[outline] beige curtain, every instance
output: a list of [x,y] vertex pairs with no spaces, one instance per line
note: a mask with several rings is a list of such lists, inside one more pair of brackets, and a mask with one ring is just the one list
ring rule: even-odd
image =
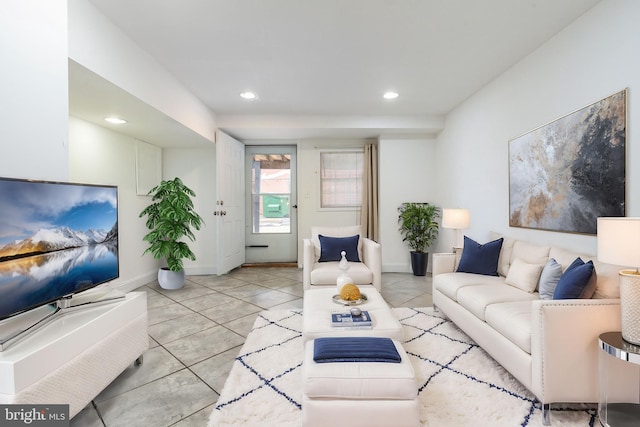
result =
[[367,144],[364,148],[363,183],[363,196],[361,214],[361,223],[363,235],[375,241],[378,241],[378,175],[377,146],[373,144]]

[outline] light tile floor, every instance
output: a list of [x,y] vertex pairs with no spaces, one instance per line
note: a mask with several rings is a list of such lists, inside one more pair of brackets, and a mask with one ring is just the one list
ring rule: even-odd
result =
[[[177,290],[164,290],[154,281],[137,290],[147,292],[149,328],[149,349],[144,355],[144,363],[140,366],[131,366],[76,416],[71,421],[71,427],[125,426],[130,427],[205,426],[234,361],[259,312],[263,310],[302,308],[302,271],[295,268],[241,268],[223,276],[188,276],[184,288]],[[431,276],[420,277],[401,273],[383,273],[382,295],[391,307],[423,307],[432,305]]]

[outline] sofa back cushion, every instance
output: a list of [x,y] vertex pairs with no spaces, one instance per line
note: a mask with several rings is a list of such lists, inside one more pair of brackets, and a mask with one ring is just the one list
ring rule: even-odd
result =
[[620,298],[619,278],[619,271],[625,268],[625,267],[600,262],[596,260],[592,260],[598,277],[597,276],[596,289],[593,298],[600,298],[604,299],[611,298]]
[[550,247],[531,244],[525,241],[518,240],[493,231],[489,233],[490,239],[494,240],[500,238],[504,239],[500,254],[498,264],[498,271],[499,275],[507,277],[511,265],[517,258],[529,264],[546,264],[549,257]]
[[514,243],[513,250],[511,256],[510,265],[517,259],[520,259],[530,264],[538,264],[545,265],[549,258],[550,246],[541,246],[532,244],[524,241],[516,240]]
[[580,254],[553,247],[550,251],[550,257],[555,258],[558,263],[562,265],[564,271],[575,259],[579,257],[586,262],[592,261],[597,275],[596,288],[593,298],[603,299],[608,298],[620,298],[619,283],[619,271],[625,267],[603,263],[598,261],[594,257],[582,254]]
[[507,277],[512,261],[518,258],[530,264],[546,264],[549,258],[554,258],[562,267],[563,272],[578,257],[582,258],[585,262],[592,261],[597,275],[596,287],[595,292],[592,298],[605,299],[614,299],[620,297],[619,284],[619,271],[627,267],[603,263],[598,261],[592,256],[577,253],[554,247],[533,245],[524,241],[520,241],[496,232],[490,232],[488,237],[492,240],[502,237],[503,241],[498,263],[498,272],[500,276]]
[[498,263],[498,274],[501,276],[506,277],[508,273],[511,261],[511,256],[513,249],[514,244],[516,240],[513,238],[505,236],[500,233],[495,232],[491,231],[489,234],[489,240],[496,240],[503,237],[503,242],[500,253]]

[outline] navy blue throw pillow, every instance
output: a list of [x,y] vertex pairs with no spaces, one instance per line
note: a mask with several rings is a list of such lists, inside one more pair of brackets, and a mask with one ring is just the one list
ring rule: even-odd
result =
[[329,237],[321,235],[318,235],[321,249],[321,254],[318,262],[341,261],[341,252],[345,250],[347,261],[352,262],[360,262],[358,251],[359,235],[356,235],[348,237]]
[[553,297],[554,300],[565,299],[578,299],[583,297],[585,290],[589,284],[594,270],[594,266],[592,261],[585,262],[580,258],[576,258],[568,268],[565,271],[558,282]]
[[462,272],[479,274],[493,276],[498,276],[497,269],[499,256],[504,238],[501,238],[484,244],[480,244],[464,235],[464,245],[462,254],[457,271]]
[[378,337],[324,337],[318,338],[314,341],[314,361],[318,363],[347,362],[377,362],[400,363],[402,359],[397,350],[392,340],[388,338]]

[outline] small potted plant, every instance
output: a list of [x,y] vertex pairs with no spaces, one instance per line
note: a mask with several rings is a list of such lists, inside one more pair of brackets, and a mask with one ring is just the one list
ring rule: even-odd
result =
[[436,220],[440,215],[440,209],[434,205],[427,203],[403,203],[398,209],[399,214],[398,221],[400,226],[399,229],[402,235],[403,239],[409,246],[411,250],[411,262],[413,274],[417,276],[422,276],[426,275],[428,259],[428,253],[424,252],[437,239],[439,231],[439,225]]
[[203,222],[202,218],[195,212],[191,197],[195,197],[195,193],[177,177],[172,180],[163,181],[158,185],[150,190],[147,195],[152,197],[152,203],[140,213],[140,217],[147,215],[146,227],[151,231],[142,238],[151,245],[142,254],[151,253],[155,259],[165,259],[167,266],[162,268],[158,271],[158,281],[161,287],[168,289],[177,289],[183,286],[185,278],[183,259],[197,259],[185,241],[180,240],[185,237],[194,242],[195,238],[192,229],[199,230]]

